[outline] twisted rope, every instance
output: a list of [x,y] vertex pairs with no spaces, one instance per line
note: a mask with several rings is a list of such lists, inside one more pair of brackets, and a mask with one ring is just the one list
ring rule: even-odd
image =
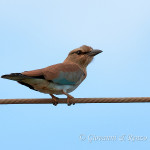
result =
[[[146,102],[150,102],[150,97],[124,97],[122,98],[75,98],[70,101],[70,102],[75,103],[137,103]],[[53,103],[53,100],[52,99],[42,98],[40,99],[0,99],[0,104],[48,104]],[[61,104],[67,103],[67,99],[66,99],[63,98],[59,99],[58,103]]]

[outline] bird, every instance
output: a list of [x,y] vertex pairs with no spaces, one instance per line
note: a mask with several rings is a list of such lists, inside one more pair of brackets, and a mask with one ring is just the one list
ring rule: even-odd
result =
[[23,85],[33,90],[48,94],[52,97],[53,105],[57,105],[59,101],[59,98],[53,95],[59,95],[63,94],[67,96],[67,102],[68,106],[75,103],[71,103],[71,101],[74,97],[71,95],[69,93],[75,90],[82,82],[87,76],[87,67],[92,61],[95,56],[104,51],[97,49],[93,49],[92,47],[85,45],[84,45],[80,47],[72,50],[73,51],[70,51],[66,59],[61,63],[56,64],[49,66],[45,68],[35,70],[20,72],[22,73],[14,73],[3,75],[2,74],[1,78],[8,79],[16,81],[22,85]]

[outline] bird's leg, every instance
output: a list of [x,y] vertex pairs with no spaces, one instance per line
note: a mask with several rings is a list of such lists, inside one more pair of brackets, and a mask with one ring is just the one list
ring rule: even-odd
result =
[[58,103],[59,98],[55,96],[52,94],[50,94],[52,98],[53,102],[53,104],[55,107]]
[[75,105],[75,103],[71,103],[70,100],[74,98],[74,97],[65,92],[64,91],[63,89],[62,93],[63,91],[63,95],[64,93],[67,97],[67,103],[69,107],[71,104]]

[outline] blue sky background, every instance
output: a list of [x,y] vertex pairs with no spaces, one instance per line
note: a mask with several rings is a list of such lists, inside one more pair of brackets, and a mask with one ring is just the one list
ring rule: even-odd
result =
[[[0,0],[0,75],[15,72],[19,72],[42,68],[54,64],[62,62],[66,57],[69,51],[82,45],[86,44],[98,49],[102,49],[103,53],[97,56],[93,62],[88,66],[88,75],[85,81],[71,94],[75,97],[146,97],[150,96],[150,58],[150,4],[149,0],[78,0],[74,1],[66,0],[41,0]],[[0,105],[0,149],[5,150],[13,149],[16,150],[42,150],[40,149],[49,150],[66,149],[70,150],[85,149],[89,150],[110,149],[134,149],[138,150],[143,149],[149,149],[150,145],[150,122],[149,118],[150,114],[150,103],[143,103],[139,104],[79,104],[69,107],[66,105],[59,105],[55,107],[49,104],[21,105]],[[49,98],[49,95],[36,92],[9,80],[0,79],[0,98]],[[97,136],[117,136],[118,139],[121,135],[126,135],[125,141],[93,141],[91,144],[88,140],[88,136],[92,137]],[[139,136],[144,136],[148,138],[146,141],[138,141],[132,142],[128,140],[128,135]],[[83,141],[79,138],[82,133],[86,139]]]

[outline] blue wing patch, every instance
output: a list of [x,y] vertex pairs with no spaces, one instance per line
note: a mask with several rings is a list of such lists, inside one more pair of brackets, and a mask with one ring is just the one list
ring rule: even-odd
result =
[[51,81],[53,81],[53,82],[63,85],[74,85],[76,83],[74,82],[69,81],[64,78],[59,78],[61,79],[57,78]]
[[83,76],[83,72],[80,71],[76,72],[64,72],[60,71],[59,76],[53,79],[52,81],[55,83],[63,85],[74,85],[79,82],[82,78]]

